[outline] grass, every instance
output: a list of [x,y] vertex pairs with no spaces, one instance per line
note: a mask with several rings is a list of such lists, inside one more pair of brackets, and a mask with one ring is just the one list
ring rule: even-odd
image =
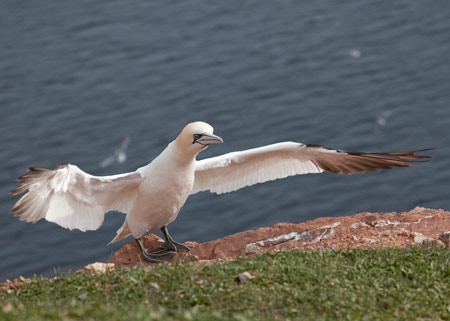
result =
[[[365,320],[450,320],[450,250],[441,248],[423,249],[415,248],[397,249],[306,252],[297,251],[269,253],[249,258],[240,258],[234,261],[209,264],[193,264],[161,265],[149,268],[118,269],[102,275],[68,274],[53,280],[35,277],[10,293],[0,290],[0,320],[133,320]],[[253,279],[240,285],[235,278],[243,271],[251,272]]]

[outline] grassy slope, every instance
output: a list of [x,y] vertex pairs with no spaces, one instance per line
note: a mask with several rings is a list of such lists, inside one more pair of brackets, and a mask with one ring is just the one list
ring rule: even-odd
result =
[[[280,253],[271,253],[224,263],[164,265],[149,268],[121,269],[102,275],[66,275],[56,280],[35,278],[22,287],[9,294],[0,291],[0,320],[214,320],[262,320],[285,319],[326,320],[345,319],[376,320],[402,319],[406,320],[429,319],[450,320],[450,250],[441,248],[427,249],[408,248],[398,249],[307,252],[296,251]],[[249,282],[239,285],[234,278],[243,271],[248,271],[255,277]]]

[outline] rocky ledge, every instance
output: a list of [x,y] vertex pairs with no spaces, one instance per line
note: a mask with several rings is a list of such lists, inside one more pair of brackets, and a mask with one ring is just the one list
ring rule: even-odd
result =
[[[271,227],[245,231],[206,243],[186,242],[185,245],[193,247],[191,251],[177,253],[170,262],[182,262],[224,260],[256,253],[290,249],[314,250],[337,249],[372,248],[418,246],[449,246],[450,236],[450,212],[439,210],[417,207],[409,212],[375,213],[366,212],[344,217],[325,217],[297,224],[279,223]],[[142,256],[136,243],[133,241],[125,245],[114,254],[110,260],[115,266],[129,267],[139,265],[145,266],[150,265]],[[153,234],[149,234],[142,239],[146,249],[153,250],[159,248],[164,240]]]
[[[191,251],[177,253],[169,262],[209,262],[217,260],[228,260],[240,256],[245,256],[270,251],[276,251],[293,249],[314,250],[395,247],[418,246],[428,247],[433,246],[443,246],[450,247],[450,212],[439,210],[417,207],[411,211],[398,213],[372,213],[366,212],[344,217],[324,217],[298,224],[280,223],[276,224],[272,227],[242,232],[216,240],[204,243],[187,242],[184,244],[193,247]],[[114,254],[108,263],[93,263],[74,273],[104,273],[118,266],[129,267],[140,265],[145,266],[152,265],[143,258],[135,242],[133,241],[125,245]],[[0,290],[4,290],[10,293],[16,288],[25,284],[27,279],[21,277],[12,281],[8,280],[0,283]],[[159,248],[164,241],[152,233],[143,238],[144,245],[150,250]]]

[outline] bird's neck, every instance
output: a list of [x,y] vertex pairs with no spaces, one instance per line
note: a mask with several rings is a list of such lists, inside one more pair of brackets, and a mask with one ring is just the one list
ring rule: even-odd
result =
[[189,164],[195,161],[196,155],[199,153],[195,151],[186,150],[186,149],[182,147],[174,141],[174,142],[170,143],[167,148],[167,152],[170,153],[172,158],[176,161],[181,164]]

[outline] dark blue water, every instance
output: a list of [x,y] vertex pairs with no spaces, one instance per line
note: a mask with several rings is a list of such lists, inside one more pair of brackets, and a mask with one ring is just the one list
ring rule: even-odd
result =
[[[190,198],[178,218],[169,228],[176,239],[203,242],[237,232],[283,222],[301,222],[319,217],[348,215],[363,211],[401,211],[420,206],[450,209],[448,160],[450,152],[450,1],[380,1],[366,0],[347,2],[325,1],[123,1],[17,1],[1,1],[0,8],[0,236],[0,279],[73,270],[93,261],[106,261],[124,242],[106,247],[125,217],[120,213],[109,213],[102,228],[94,232],[69,231],[44,221],[33,224],[21,222],[7,212],[18,198],[6,193],[17,185],[13,180],[31,166],[52,168],[60,162],[72,163],[97,176],[131,171],[151,161],[178,133],[187,122],[201,120],[211,123],[226,143],[209,148],[202,157],[289,140],[361,151],[393,151],[435,147],[432,161],[416,167],[347,177],[334,174],[306,175],[260,185],[219,196],[203,192]],[[126,161],[101,168],[100,163],[117,149],[126,135],[131,138]]]

